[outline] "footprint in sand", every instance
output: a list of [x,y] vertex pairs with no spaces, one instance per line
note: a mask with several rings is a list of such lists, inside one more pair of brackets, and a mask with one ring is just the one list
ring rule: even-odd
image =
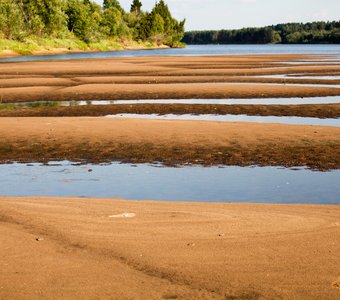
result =
[[134,213],[124,213],[120,214],[114,215],[109,216],[109,218],[132,218],[136,216],[136,214]]

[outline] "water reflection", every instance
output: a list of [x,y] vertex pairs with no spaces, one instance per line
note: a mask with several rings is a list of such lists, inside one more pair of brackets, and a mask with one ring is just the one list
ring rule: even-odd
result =
[[204,104],[239,105],[247,104],[252,105],[291,105],[314,104],[335,104],[340,103],[340,96],[330,96],[326,97],[312,97],[274,98],[259,98],[237,99],[152,99],[130,100],[100,100],[78,101],[47,101],[25,102],[12,103],[0,104],[0,109],[22,108],[48,107],[61,106],[75,106],[98,105],[109,105],[118,104],[122,105],[137,104]]
[[233,115],[228,114],[226,115],[219,115],[205,114],[197,115],[185,114],[181,115],[167,114],[163,115],[153,114],[119,114],[115,115],[109,115],[105,117],[118,118],[137,118],[148,119],[171,120],[184,120],[207,121],[232,122],[245,122],[268,123],[288,124],[293,125],[306,125],[329,126],[340,127],[340,119],[333,119],[329,118],[325,119],[305,117],[264,116]]
[[[100,58],[123,57],[165,56],[195,56],[218,55],[240,55],[263,54],[313,54],[318,55],[322,54],[327,55],[335,55],[331,58],[338,60],[340,59],[340,45],[286,45],[279,44],[275,45],[189,45],[185,48],[172,49],[138,50],[125,50],[121,51],[99,52],[78,53],[51,55],[29,56],[23,56],[0,59],[0,62],[14,62],[27,61],[50,60],[59,60],[82,59]],[[323,58],[328,60],[332,57],[328,56]]]
[[271,78],[290,79],[306,79],[325,80],[338,80],[340,79],[340,75],[314,75],[308,74],[304,73],[306,74],[282,74],[262,75],[255,75],[257,74],[252,75],[248,75],[246,76],[250,76],[262,78]]
[[[296,83],[276,82],[246,82],[240,81],[226,82],[222,82],[224,81],[219,82],[213,81],[215,82],[183,82],[169,83],[172,84],[177,84],[181,85],[186,84],[192,84],[196,85],[205,84],[212,84],[233,85],[259,85],[264,86],[268,85],[289,86],[294,86],[311,87],[336,88],[340,88],[340,84],[335,83],[337,84],[330,83],[332,84],[316,83],[311,83],[313,84],[307,83]],[[307,77],[302,77],[303,80]]]
[[277,203],[327,203],[340,204],[340,170],[329,172],[318,172],[300,168],[295,170],[275,167],[200,167],[168,168],[143,164],[139,165],[132,165],[115,163],[100,165],[87,164],[80,165],[65,161],[46,166],[36,163],[27,165],[19,163],[0,165],[0,195],[7,196],[61,196],[118,198],[142,200],[195,201],[214,202],[244,202]]

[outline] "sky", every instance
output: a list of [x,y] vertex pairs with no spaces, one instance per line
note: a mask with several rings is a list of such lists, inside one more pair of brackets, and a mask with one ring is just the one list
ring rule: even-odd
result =
[[[245,27],[257,27],[281,23],[294,22],[325,21],[340,20],[340,0],[165,0],[169,7],[174,17],[180,20],[186,19],[185,30],[233,29],[237,29]],[[155,4],[155,0],[142,0],[144,10],[150,11]],[[121,5],[127,10],[129,10],[132,0],[120,0]],[[101,4],[102,0],[95,0],[97,3]]]

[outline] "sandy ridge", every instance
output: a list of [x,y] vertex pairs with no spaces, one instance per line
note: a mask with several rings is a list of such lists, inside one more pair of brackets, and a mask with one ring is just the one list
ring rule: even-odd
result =
[[185,114],[216,114],[220,115],[233,114],[241,114],[259,116],[293,116],[323,118],[340,118],[340,104],[329,104],[285,105],[241,105],[187,104],[175,104],[131,104],[95,105],[62,107],[54,106],[53,108],[49,107],[27,108],[5,109],[0,109],[0,117],[61,117],[92,116],[103,116],[128,113],[129,114],[176,114],[180,115]]
[[340,128],[334,127],[306,126],[246,123],[233,123],[194,121],[176,121],[129,119],[119,119],[84,117],[55,118],[51,117],[41,118],[10,118],[0,118],[0,161],[37,161],[60,160],[66,159],[73,160],[107,161],[118,160],[133,162],[150,162],[159,161],[167,164],[242,165],[255,165],[307,166],[320,169],[332,169],[340,167]]
[[[235,81],[251,82],[251,81],[272,83],[283,82],[306,82],[303,78],[271,79],[262,78],[252,79],[250,75],[304,74],[309,75],[317,75],[340,74],[340,66],[327,61],[322,65],[317,64],[312,61],[308,64],[295,65],[288,62],[300,60],[317,59],[322,57],[317,56],[289,55],[254,55],[250,56],[181,57],[157,57],[119,58],[60,61],[9,63],[0,63],[0,96],[2,102],[12,102],[46,100],[77,100],[128,99],[160,99],[199,98],[298,97],[336,95],[340,95],[339,89],[315,87],[256,85],[249,85],[245,86]],[[215,81],[234,82],[234,84],[227,85],[215,84]],[[320,78],[306,80],[308,82],[320,82]],[[202,81],[206,82],[198,85],[189,84]],[[235,80],[239,75],[244,77]],[[182,81],[182,85],[174,84]]]

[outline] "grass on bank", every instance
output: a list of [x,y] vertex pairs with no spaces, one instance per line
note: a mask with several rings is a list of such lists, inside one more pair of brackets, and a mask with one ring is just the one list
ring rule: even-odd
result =
[[8,109],[9,110],[15,109],[17,108],[15,104],[1,104],[0,102],[0,110]]
[[93,51],[111,51],[129,49],[150,49],[152,48],[167,47],[150,41],[138,41],[138,42],[130,40],[102,40],[98,42],[86,43],[78,39],[59,39],[55,38],[51,39],[47,38],[29,37],[21,41],[12,40],[0,38],[0,54],[9,51],[13,52],[20,55],[31,55],[43,52],[47,52],[55,53],[60,52]]
[[[31,108],[50,107],[54,107],[61,106],[61,103],[57,102],[50,102],[46,101],[40,102],[33,102],[29,104],[17,103],[1,103],[1,98],[0,100],[0,110],[10,110],[24,108]],[[72,101],[70,106],[75,106],[78,104],[75,102],[72,104]]]

